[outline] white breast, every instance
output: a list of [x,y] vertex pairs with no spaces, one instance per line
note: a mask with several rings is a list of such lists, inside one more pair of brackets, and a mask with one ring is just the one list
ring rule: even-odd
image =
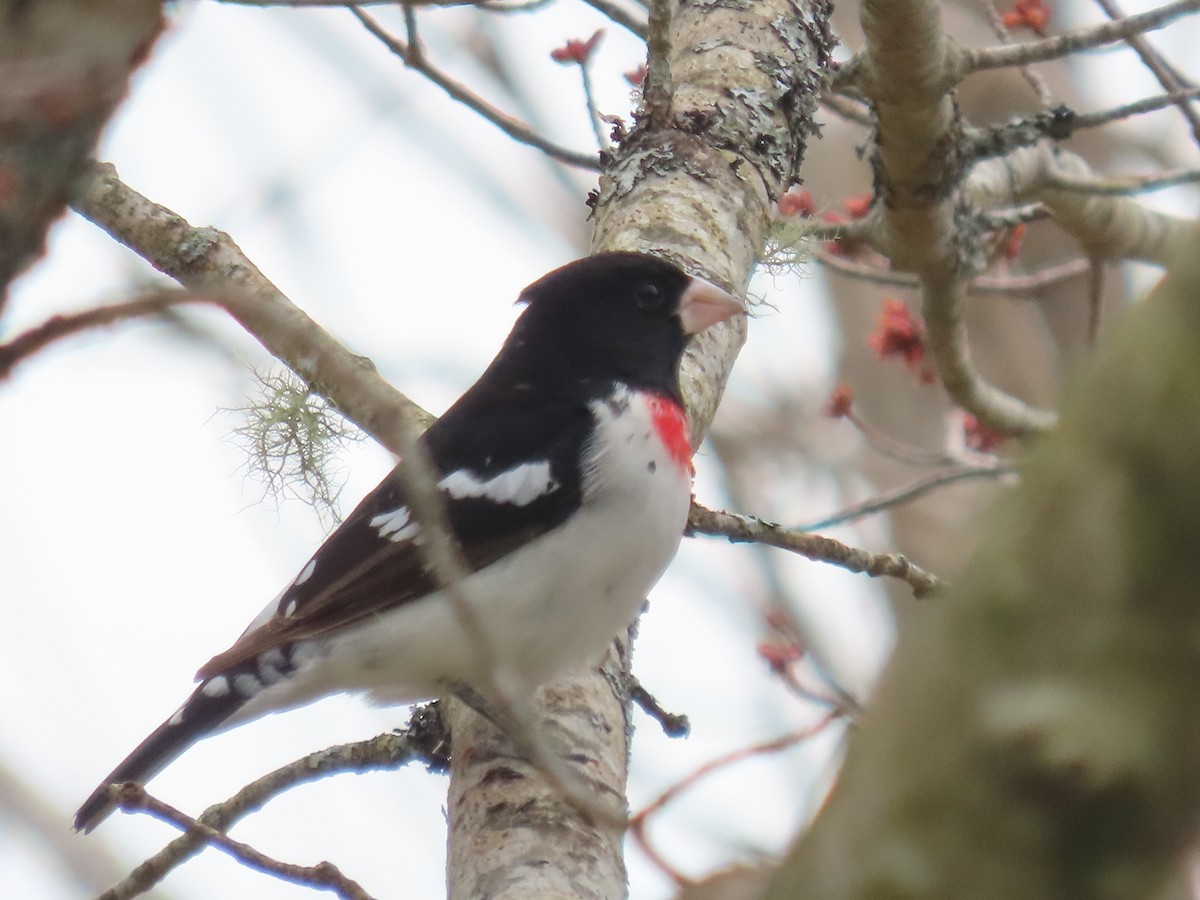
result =
[[[685,525],[691,492],[691,470],[672,458],[657,435],[646,396],[625,389],[613,398],[591,404],[597,427],[585,457],[582,510],[562,525],[465,580],[462,587],[478,613],[490,642],[490,651],[511,676],[530,689],[563,671],[596,662],[612,639],[634,620],[647,594],[675,555]],[[487,676],[480,670],[479,651],[468,638],[447,599],[439,594],[395,609],[325,641],[296,675],[256,696],[237,718],[249,718],[330,692],[367,690],[378,702],[407,702],[436,695],[447,681],[464,681],[482,687]]]

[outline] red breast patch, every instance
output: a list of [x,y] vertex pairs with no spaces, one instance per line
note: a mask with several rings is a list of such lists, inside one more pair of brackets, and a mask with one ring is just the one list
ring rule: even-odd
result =
[[657,396],[649,396],[647,400],[654,428],[671,457],[682,469],[690,471],[692,452],[685,413],[681,407],[672,400]]

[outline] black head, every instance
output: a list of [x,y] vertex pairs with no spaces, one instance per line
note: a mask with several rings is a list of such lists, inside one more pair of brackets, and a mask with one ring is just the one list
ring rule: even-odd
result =
[[677,369],[689,336],[742,309],[730,295],[658,258],[636,253],[620,252],[594,255],[568,264],[545,275],[523,291],[519,300],[528,304],[492,367],[526,373],[540,384],[586,384],[601,390],[614,379],[638,388],[652,389],[678,397]]

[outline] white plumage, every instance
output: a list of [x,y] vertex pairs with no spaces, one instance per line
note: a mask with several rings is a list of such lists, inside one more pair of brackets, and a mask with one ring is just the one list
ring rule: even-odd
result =
[[[460,587],[477,612],[494,658],[509,677],[531,689],[567,667],[594,663],[614,636],[633,621],[647,594],[675,554],[686,522],[691,486],[690,470],[669,454],[656,432],[648,396],[622,389],[613,397],[591,404],[597,428],[585,455],[584,505],[579,515],[464,580]],[[329,637],[300,644],[293,652],[294,673],[270,686],[262,677],[246,703],[221,729],[337,691],[365,691],[378,703],[408,702],[438,694],[445,685],[429,681],[429,673],[477,685],[486,683],[479,652],[440,591]],[[499,476],[484,483],[507,483]]]

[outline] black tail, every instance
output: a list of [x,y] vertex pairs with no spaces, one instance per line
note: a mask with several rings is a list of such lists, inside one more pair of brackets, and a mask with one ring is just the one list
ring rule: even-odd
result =
[[246,698],[228,688],[220,695],[211,687],[218,678],[199,686],[174,715],[155,730],[122,762],[111,772],[85,802],[76,814],[74,825],[76,831],[90,832],[116,809],[116,804],[108,797],[108,786],[128,782],[144,783],[172,762],[193,744],[213,732],[246,702]]

